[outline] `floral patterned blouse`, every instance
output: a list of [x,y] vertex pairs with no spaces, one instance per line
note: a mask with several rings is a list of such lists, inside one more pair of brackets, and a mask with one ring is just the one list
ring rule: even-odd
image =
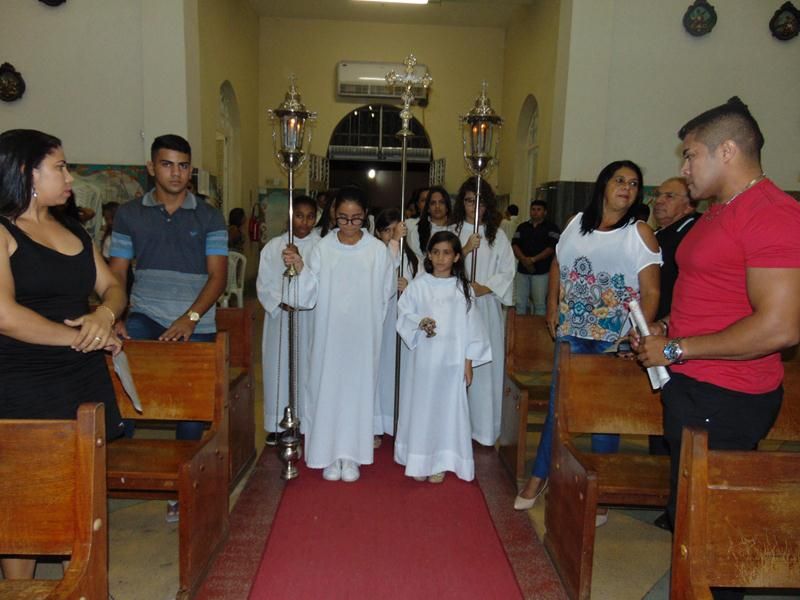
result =
[[639,234],[635,222],[611,231],[594,231],[583,236],[580,231],[581,212],[568,225],[562,234],[556,248],[556,254],[560,270],[559,315],[558,336],[573,336],[586,339],[614,342],[626,334],[628,329],[628,303],[633,299],[639,299],[639,272],[651,264],[662,264],[660,251],[654,252],[649,249]]

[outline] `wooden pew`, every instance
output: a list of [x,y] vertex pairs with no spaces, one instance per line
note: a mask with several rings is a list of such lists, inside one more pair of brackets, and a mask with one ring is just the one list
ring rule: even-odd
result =
[[506,329],[506,370],[502,411],[501,433],[499,441],[499,454],[504,465],[515,479],[523,479],[527,477],[525,466],[529,411],[547,412],[548,407],[554,352],[554,343],[547,330],[544,316],[518,315],[513,307],[507,312]]
[[544,542],[569,597],[584,600],[590,596],[596,512],[599,505],[665,506],[669,495],[669,457],[640,454],[594,454],[581,452],[573,442],[573,435],[585,433],[662,434],[662,412],[660,396],[651,390],[647,376],[638,363],[606,355],[572,355],[568,344],[562,344],[556,386],[556,421],[549,489],[545,511],[546,532]]
[[702,430],[686,428],[683,432],[681,451],[681,472],[678,490],[676,526],[673,546],[670,598],[674,600],[711,600],[710,587],[800,588],[800,454],[793,452],[760,452],[714,451],[708,449],[708,433]]
[[106,460],[104,410],[102,404],[84,404],[79,408],[76,421],[64,420],[0,420],[0,514],[2,518],[0,529],[0,555],[45,556],[69,557],[69,563],[61,580],[0,580],[0,597],[18,600],[48,599],[108,599],[108,547],[105,475]]
[[[562,344],[556,387],[556,434],[554,439],[549,491],[545,511],[546,532],[544,542],[570,598],[588,599],[590,594],[597,505],[665,506],[669,495],[669,457],[638,454],[620,454],[604,455],[584,453],[577,449],[572,439],[574,435],[589,432],[651,435],[663,433],[660,395],[651,391],[647,377],[637,363],[605,355],[571,355],[568,345]],[[794,349],[784,353],[784,401],[777,420],[767,437],[770,441],[800,441],[800,361]]]
[[124,347],[143,409],[143,414],[136,413],[109,362],[120,411],[125,419],[172,422],[184,420],[206,421],[209,425],[201,440],[149,439],[139,436],[132,439],[119,439],[109,444],[107,456],[107,483],[109,496],[123,498],[178,499],[180,504],[179,539],[179,587],[177,598],[192,597],[228,533],[228,336],[223,332],[218,334],[215,343],[140,341],[127,341]]
[[253,354],[253,325],[254,317],[252,309],[247,304],[242,308],[216,308],[216,320],[218,331],[226,331],[229,337],[230,355],[228,437],[230,449],[229,460],[230,489],[233,489],[256,458],[255,437]]

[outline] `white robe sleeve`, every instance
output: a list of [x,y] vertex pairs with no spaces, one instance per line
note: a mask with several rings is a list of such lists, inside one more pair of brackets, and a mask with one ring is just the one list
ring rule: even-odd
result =
[[[291,288],[291,292],[286,294],[287,301],[291,298],[292,302],[287,302],[289,305],[299,309],[313,309],[316,305],[319,293],[319,278],[318,274],[321,268],[321,258],[320,244],[318,243],[312,249],[309,256],[303,257],[304,265],[302,271],[288,283],[287,288]],[[297,286],[296,290],[293,286]]]
[[513,283],[517,266],[513,251],[507,237],[503,231],[498,229],[492,249],[494,254],[495,264],[491,274],[486,282],[483,282],[485,286],[491,289],[495,296],[497,296],[501,303],[508,306],[513,305]]
[[382,283],[382,297],[384,304],[382,313],[384,320],[386,317],[391,297],[397,293],[397,274],[396,267],[399,266],[399,262],[395,266],[395,260],[392,255],[391,250],[385,246],[385,253],[382,260],[375,261],[379,269],[383,269],[378,273],[383,276]]
[[473,294],[471,307],[466,316],[466,332],[467,340],[465,358],[472,360],[472,366],[475,367],[491,362],[492,356],[490,340],[480,311],[476,305],[475,299]]
[[410,282],[404,293],[400,297],[398,303],[398,317],[396,327],[397,331],[409,349],[415,349],[421,338],[425,333],[419,328],[419,324],[424,315],[418,314],[421,310],[417,291],[420,287],[414,282]]
[[271,239],[261,252],[256,285],[257,297],[269,316],[274,317],[279,313],[280,309],[282,285],[284,266],[281,257],[283,246],[281,236]]

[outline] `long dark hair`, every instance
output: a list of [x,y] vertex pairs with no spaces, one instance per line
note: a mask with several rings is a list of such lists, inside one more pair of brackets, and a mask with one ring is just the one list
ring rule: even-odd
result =
[[586,235],[599,228],[602,222],[605,190],[608,183],[617,171],[622,168],[629,168],[635,172],[639,181],[635,199],[624,216],[611,226],[612,230],[621,228],[637,220],[638,208],[643,202],[643,179],[640,167],[631,160],[618,160],[610,163],[603,168],[597,178],[589,204],[585,207],[581,220],[581,234]]
[[[400,213],[398,209],[390,208],[380,212],[375,219],[374,228],[374,236],[377,238],[382,230],[388,227],[392,224],[401,222]],[[403,254],[410,264],[412,272],[412,277],[417,275],[419,264],[419,260],[415,253],[410,249],[408,243],[403,243]]]
[[326,196],[325,203],[320,217],[316,225],[316,226],[320,228],[320,237],[324,237],[335,227],[335,223],[331,220],[330,215],[335,199],[335,194],[329,192]]
[[449,194],[445,188],[441,186],[432,186],[429,190],[427,201],[424,208],[421,213],[417,224],[417,228],[419,239],[419,245],[420,249],[426,249],[431,233],[430,213],[429,208],[431,199],[436,192],[443,197],[447,208],[447,212],[448,224],[453,212],[452,201]]
[[[481,222],[485,228],[485,236],[488,241],[490,246],[494,244],[496,234],[502,219],[502,215],[497,208],[495,194],[492,187],[486,180],[482,180],[480,197],[481,205],[485,207],[485,211],[484,216]],[[464,200],[466,193],[470,191],[477,194],[477,177],[472,177],[463,182],[459,190],[453,210],[453,221],[456,223],[457,233],[461,232],[466,217],[466,213],[464,205]]]
[[61,140],[53,136],[36,130],[16,129],[6,131],[0,134],[0,214],[13,220],[17,218],[29,208],[34,189],[33,182],[33,170],[39,167],[46,156],[62,146]]
[[450,231],[441,231],[434,234],[431,238],[426,248],[426,256],[424,260],[424,267],[427,273],[433,274],[433,267],[430,257],[430,253],[435,245],[442,242],[449,243],[458,259],[452,266],[452,273],[456,278],[465,296],[467,311],[472,307],[471,286],[467,277],[462,254],[462,246],[459,237]]

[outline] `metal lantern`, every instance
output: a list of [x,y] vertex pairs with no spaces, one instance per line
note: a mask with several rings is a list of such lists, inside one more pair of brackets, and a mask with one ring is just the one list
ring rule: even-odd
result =
[[[273,127],[273,144],[276,158],[288,174],[288,210],[289,228],[288,232],[289,244],[294,244],[293,219],[293,203],[294,171],[302,165],[306,155],[306,149],[311,141],[310,128],[306,126],[316,119],[316,113],[308,111],[303,104],[295,83],[295,77],[291,75],[289,89],[282,104],[278,108],[268,111]],[[280,476],[286,480],[294,479],[299,474],[296,464],[302,456],[300,441],[300,422],[297,407],[298,376],[297,371],[299,342],[295,310],[290,309],[288,313],[289,361],[289,392],[288,404],[280,424],[284,429],[280,436],[280,458],[285,464]],[[283,275],[288,285],[297,274],[293,266],[286,269]]]
[[[481,179],[496,162],[497,151],[503,119],[495,112],[486,93],[489,84],[483,81],[481,93],[476,99],[473,107],[467,115],[460,117],[464,158],[468,171],[477,178],[474,221],[474,232],[478,233],[480,222],[480,195]],[[476,268],[477,248],[472,252],[471,275],[471,280],[474,281]]]
[[[427,71],[421,74],[416,73],[417,59],[414,54],[410,54],[403,62],[405,66],[404,73],[399,73],[392,69],[384,78],[390,87],[403,87],[401,98],[403,102],[403,107],[400,113],[402,128],[397,134],[401,139],[401,178],[400,211],[401,219],[404,219],[406,190],[408,137],[412,135],[410,127],[410,122],[412,115],[410,107],[414,99],[412,89],[420,85],[426,89],[432,84],[432,78]],[[396,334],[394,418],[393,432],[396,437],[399,410],[401,342],[400,334]],[[399,252],[401,258],[398,270],[399,277],[403,277],[403,260],[405,239],[401,237]]]

